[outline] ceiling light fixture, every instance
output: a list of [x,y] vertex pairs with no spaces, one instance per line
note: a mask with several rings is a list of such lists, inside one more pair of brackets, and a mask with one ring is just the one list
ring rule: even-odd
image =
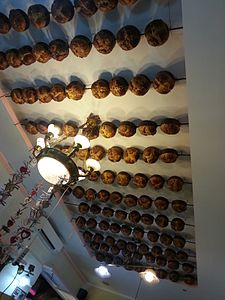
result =
[[27,275],[23,276],[20,278],[19,278],[18,282],[19,280],[19,286],[21,287],[30,286],[30,278],[28,273]]
[[146,282],[151,283],[158,283],[159,281],[159,280],[154,271],[150,269],[148,270],[147,270],[143,272],[140,273],[140,275]]
[[109,278],[111,277],[111,273],[108,271],[107,267],[103,266],[99,266],[98,268],[95,268],[95,272],[99,277],[104,278],[104,279]]
[[[74,185],[78,181],[85,179],[91,172],[100,170],[100,166],[99,162],[93,159],[87,159],[84,164],[84,168],[80,166],[78,166],[72,158],[80,149],[86,149],[90,147],[90,143],[87,137],[83,135],[76,135],[71,144],[66,152],[62,152],[58,146],[61,142],[68,138],[66,137],[68,136],[60,135],[60,128],[53,124],[48,125],[48,132],[44,138],[38,138],[36,146],[34,149],[33,154],[37,160],[37,167],[40,174],[46,181],[53,185],[59,184],[66,185]],[[84,128],[83,124],[80,128]]]

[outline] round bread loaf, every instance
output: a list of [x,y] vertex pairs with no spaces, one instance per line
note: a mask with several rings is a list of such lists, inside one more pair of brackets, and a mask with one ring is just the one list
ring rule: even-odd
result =
[[112,255],[116,255],[115,256],[119,254],[120,253],[120,249],[116,246],[113,246],[112,245],[111,250]]
[[135,210],[133,211],[131,211],[128,216],[128,218],[131,222],[135,224],[139,223],[140,219],[141,221],[141,216],[139,212]]
[[175,192],[177,192],[181,190],[182,190],[182,189],[184,182],[182,178],[177,176],[171,176],[167,181],[167,185],[169,189]]
[[177,270],[179,267],[179,262],[175,260],[169,260],[168,263],[168,268],[173,270]]
[[[87,159],[89,156],[89,149],[78,149],[80,150],[76,152],[75,155],[78,159],[82,160],[82,161]],[[90,177],[88,177],[89,179],[90,181]]]
[[111,236],[107,236],[105,239],[105,243],[111,247],[114,246],[115,242],[115,239]]
[[98,243],[102,243],[104,239],[104,236],[102,234],[98,233],[96,233],[93,238],[93,242],[94,241]]
[[173,271],[169,273],[169,280],[173,281],[171,282],[175,282],[179,281],[180,277],[179,273],[175,271]]
[[121,96],[125,95],[128,89],[128,83],[125,78],[124,78],[120,76],[117,76],[113,78],[109,81],[109,84],[111,93],[115,96]]
[[80,186],[76,186],[73,190],[73,194],[76,198],[81,199],[83,196],[84,198],[85,192],[84,188]]
[[123,259],[121,257],[117,256],[118,257],[114,257],[113,260],[113,264],[117,266],[122,266],[124,263]]
[[30,24],[29,19],[27,15],[23,10],[19,9],[11,9],[9,13],[9,21],[13,29],[18,32],[23,32],[27,30]]
[[157,73],[154,79],[152,84],[154,89],[159,93],[162,94],[167,94],[174,88],[175,84],[175,79],[172,73],[171,73],[167,71],[161,71]]
[[78,0],[73,2],[75,2],[75,7],[77,12],[82,15],[86,17],[90,17],[94,15],[97,11],[98,10],[95,4],[94,0]]
[[149,179],[149,185],[156,190],[163,188],[164,183],[165,181],[163,177],[159,175],[152,175]]
[[142,155],[142,160],[143,158],[144,162],[149,163],[151,164],[156,162],[158,160],[160,152],[158,148],[150,146],[150,147],[145,148]]
[[125,122],[121,122],[118,128],[118,133],[123,136],[125,137],[129,137],[133,136],[136,132],[136,127],[134,123],[127,121],[123,121]]
[[187,273],[193,273],[195,268],[192,264],[188,263],[184,263],[182,266],[182,270]]
[[90,242],[92,240],[93,234],[91,232],[87,231],[86,231],[84,232],[83,233],[83,238],[86,243]]
[[158,266],[163,267],[167,264],[167,259],[163,256],[159,256],[156,258],[156,262]]
[[50,91],[52,99],[57,102],[61,102],[62,101],[66,98],[66,94],[64,85],[57,83],[59,84],[55,84],[52,86]]
[[133,77],[129,84],[129,90],[134,94],[137,96],[143,96],[149,91],[151,83],[148,77],[142,74],[136,75],[138,76]]
[[150,197],[146,195],[143,195],[139,197],[138,200],[138,205],[143,209],[149,209],[152,205],[152,199]]
[[33,48],[33,54],[36,60],[37,61],[41,63],[47,63],[52,57],[49,47],[46,43],[40,42],[38,44],[37,42]]
[[187,261],[189,257],[187,253],[183,251],[179,250],[181,251],[178,251],[176,257],[178,260],[178,261],[182,262],[186,262]]
[[69,54],[69,48],[68,44],[64,41],[60,39],[56,39],[51,42],[50,41],[49,48],[52,58],[58,61],[61,61],[65,59]]
[[120,185],[121,186],[127,186],[129,183],[131,179],[131,177],[129,173],[121,171],[121,172],[118,173],[116,177],[116,183]]
[[112,51],[115,46],[116,42],[116,39],[114,35],[111,31],[107,30],[102,30],[95,34],[93,41],[93,45],[98,52],[102,54],[108,54]]
[[131,234],[132,230],[130,226],[126,225],[122,225],[121,228],[121,233],[126,236],[129,236]]
[[75,137],[77,135],[78,131],[79,130],[77,125],[75,125],[77,124],[71,121],[68,122],[63,125],[62,131],[65,136],[70,137]]
[[6,60],[8,65],[14,67],[12,68],[17,68],[21,66],[22,65],[22,61],[20,57],[19,52],[17,49],[10,49],[5,52]]
[[174,218],[173,220],[172,218],[171,224],[171,228],[175,231],[183,231],[185,224],[185,223],[182,219],[178,218]]
[[[112,223],[110,226],[110,231],[113,233],[119,233],[121,228],[119,224],[115,223]],[[118,242],[117,245],[118,247]]]
[[101,211],[101,207],[97,206],[99,205],[93,204],[92,204],[90,208],[90,211],[91,213],[96,215],[100,213]]
[[168,198],[167,200],[165,197],[159,196],[161,197],[157,197],[154,201],[154,205],[155,205],[157,209],[162,210],[166,210],[168,208],[169,204]]
[[169,248],[167,248],[166,250],[165,248],[164,254],[167,258],[171,259],[175,259],[176,257],[176,253],[173,249]]
[[97,195],[97,199],[98,198],[100,202],[104,202],[104,203],[108,201],[110,196],[110,193],[108,191],[104,190],[100,190]]
[[107,244],[103,243],[100,245],[100,251],[104,253],[108,252],[109,250],[109,246]]
[[79,204],[78,209],[81,214],[87,214],[88,213],[90,208],[88,204],[83,202]]
[[124,200],[124,204],[129,207],[133,207],[137,205],[137,197],[133,195],[129,194],[127,194],[126,196],[125,194]]
[[25,103],[32,104],[36,102],[37,102],[38,98],[37,97],[37,93],[35,89],[31,87],[27,87],[27,88],[22,89],[22,95],[25,102]]
[[159,215],[155,218],[155,222],[159,227],[163,228],[168,226],[169,221],[167,216],[163,215]]
[[37,96],[39,101],[43,103],[49,103],[52,99],[51,92],[51,88],[47,86],[40,86],[37,90]]
[[149,252],[145,254],[145,258],[147,263],[151,264],[155,263],[155,257],[151,254],[153,253]]
[[170,118],[166,118],[168,119],[164,119],[161,123],[160,125],[160,129],[163,130],[161,131],[167,134],[172,135],[179,133],[181,124],[180,123],[178,120]]
[[167,24],[162,21],[161,19],[158,19],[151,22],[146,26],[145,31],[145,36],[147,40],[148,44],[154,47],[160,46],[162,45],[168,40],[169,36],[169,30]]
[[131,25],[127,25],[120,29],[117,33],[116,39],[118,44],[123,50],[128,51],[133,49],[139,44],[140,40],[140,31],[136,27]]
[[142,255],[146,255],[149,251],[149,250],[148,246],[144,243],[141,243],[138,248],[138,252]]
[[168,272],[166,270],[162,269],[158,269],[157,271],[156,269],[156,276],[160,279],[166,279],[168,275]]
[[105,12],[109,12],[116,8],[117,4],[118,4],[118,0],[94,0],[95,4],[100,11]]
[[106,138],[113,138],[111,137],[115,136],[117,129],[116,125],[115,125],[111,122],[103,122],[100,127],[100,130],[99,131],[102,136]]
[[77,218],[76,219],[75,223],[78,228],[81,229],[85,227],[86,221],[84,217],[80,216]]
[[179,212],[179,213],[183,212],[187,210],[187,203],[185,201],[181,200],[174,200],[171,205],[174,211]]
[[160,160],[166,163],[173,163],[177,160],[178,156],[178,152],[174,149],[173,149],[167,148],[169,149],[165,149],[161,151],[160,152]]
[[138,124],[138,129],[140,133],[141,134],[145,136],[154,135],[156,134],[157,128],[157,124],[155,122],[147,120],[140,122],[139,126]]
[[117,247],[121,250],[122,250],[126,249],[127,245],[127,244],[124,240],[120,239],[119,239],[116,244]]
[[109,170],[105,170],[101,175],[101,179],[104,184],[112,184],[114,182],[115,178],[115,176],[116,176],[114,172]]
[[87,228],[91,229],[95,229],[97,225],[97,221],[93,218],[89,218],[86,223],[87,227]]
[[102,215],[106,217],[111,218],[113,216],[114,212],[114,210],[108,207],[104,207],[102,211]]
[[99,79],[92,84],[91,88],[92,94],[95,98],[100,99],[102,99],[108,96],[110,92],[109,84],[107,80],[101,79]]
[[33,54],[32,49],[30,46],[25,46],[19,49],[19,55],[21,60],[24,65],[29,65],[33,64],[36,60]]
[[74,55],[80,58],[84,58],[88,56],[92,48],[92,44],[90,40],[85,36],[81,35],[76,35],[72,40],[70,44],[70,48]]
[[10,96],[11,96],[12,101],[16,103],[17,104],[24,104],[25,102],[23,98],[22,89],[18,88],[11,90]]
[[123,150],[122,148],[117,146],[112,146],[114,147],[109,148],[107,152],[108,158],[110,161],[114,162],[118,162],[122,159],[123,155]]
[[140,150],[134,147],[128,147],[130,148],[126,148],[126,151],[125,149],[123,158],[126,163],[131,164],[136,163],[139,158],[140,154]]
[[130,252],[133,253],[136,251],[137,247],[137,245],[136,244],[132,242],[128,242],[127,245],[126,249]]
[[2,34],[6,34],[10,31],[11,27],[10,21],[9,20],[7,16],[2,13],[0,13],[0,33]]
[[122,201],[123,197],[121,193],[114,191],[116,192],[112,192],[110,195],[109,201],[110,200],[112,204],[117,205],[119,205]]
[[151,250],[152,255],[156,257],[161,256],[163,252],[161,247],[159,246],[153,246]]
[[4,52],[0,52],[0,70],[4,70],[8,68],[9,66],[8,62],[7,61],[6,56]]
[[44,134],[44,135],[48,133],[48,123],[42,120],[40,120],[37,124],[37,129],[40,134]]
[[72,81],[67,85],[66,90],[67,97],[72,100],[77,100],[75,101],[82,99],[83,96],[85,91],[85,86],[82,82],[78,81]]
[[146,225],[148,226],[153,224],[154,220],[154,217],[152,215],[148,214],[142,214],[141,218],[141,222]]
[[153,230],[149,231],[147,234],[147,238],[153,243],[156,243],[157,242],[159,238],[159,234],[155,231],[151,231]]
[[33,5],[28,8],[28,16],[30,21],[33,25],[35,27],[38,29],[41,29],[47,26],[49,26],[48,25],[50,21],[50,14],[46,7],[40,4],[35,4],[37,5]]
[[126,212],[122,210],[116,210],[115,215],[115,216],[118,220],[123,221],[125,220],[127,216],[127,212]]
[[196,283],[195,277],[190,275],[185,275],[183,278],[184,283],[190,285],[195,285]]
[[36,135],[38,132],[37,128],[37,124],[36,123],[32,121],[28,121],[25,125],[25,130],[29,133],[33,135]]
[[51,12],[53,17],[57,22],[62,24],[68,22],[73,18],[74,14],[74,8],[70,0],[54,0],[54,1],[51,7]]
[[160,239],[161,243],[167,246],[171,245],[173,240],[173,239],[169,234],[163,233],[162,235],[161,233]]
[[85,199],[88,201],[94,201],[96,198],[96,191],[94,189],[90,188],[86,190],[85,193]]
[[[88,178],[89,181],[97,182],[99,178],[100,174],[98,171],[92,171],[94,172],[90,172],[87,178]],[[84,148],[83,150],[85,150]]]
[[148,181],[148,177],[145,175],[141,173],[136,173],[138,174],[135,174],[132,181],[135,186],[135,187],[139,188],[143,188],[147,185]]
[[97,261],[102,262],[104,261],[105,257],[105,255],[104,254],[100,252],[96,252],[95,256]]
[[102,146],[98,145],[96,145],[90,149],[90,158],[94,159],[98,161],[102,160],[104,157],[106,153],[105,154],[105,150]]
[[140,227],[135,227],[133,230],[132,234],[135,239],[140,240],[144,237],[144,230]]
[[186,241],[183,237],[179,236],[176,236],[173,238],[173,242],[174,246],[181,249],[184,248],[184,247],[186,243]]

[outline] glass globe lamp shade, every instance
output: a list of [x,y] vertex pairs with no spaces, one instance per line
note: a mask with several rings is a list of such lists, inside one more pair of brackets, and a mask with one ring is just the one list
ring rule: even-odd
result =
[[19,286],[22,287],[30,286],[30,279],[28,275],[24,276],[23,275],[20,279],[19,277]]
[[80,150],[81,149],[86,149],[90,147],[90,142],[87,137],[86,137],[82,135],[76,135],[74,139],[74,140],[76,144],[80,144],[81,146]]
[[44,148],[37,157],[37,164],[38,170],[41,176],[48,182],[53,185],[59,184],[63,184],[63,185],[76,182],[79,176],[78,169],[76,165],[70,157],[63,153],[59,150],[54,148]]
[[37,139],[36,145],[42,148],[42,149],[45,148],[45,142],[44,138],[40,138],[42,137],[38,138]]
[[59,135],[61,130],[59,127],[54,125],[55,124],[50,124],[48,127],[48,133],[52,133],[54,136],[54,138],[58,138]]
[[95,171],[99,171],[101,168],[100,164],[97,160],[91,159],[87,159],[86,164],[85,162],[87,170],[92,171],[90,170]]
[[79,174],[78,181],[82,181],[83,180],[87,178],[85,177],[86,173],[80,169],[79,170]]
[[111,274],[105,266],[101,266],[97,268],[95,268],[95,272],[99,277],[104,278],[110,278],[111,276]]

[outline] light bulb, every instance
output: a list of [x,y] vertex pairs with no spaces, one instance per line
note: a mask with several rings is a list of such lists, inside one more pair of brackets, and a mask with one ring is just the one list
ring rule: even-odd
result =
[[82,180],[86,179],[85,174],[86,174],[83,170],[79,169],[78,172],[79,170],[79,175],[81,176],[78,177],[78,181],[82,181]]
[[27,275],[25,276],[24,276],[20,278],[19,279],[19,286],[21,287],[30,286],[30,279],[28,275]]
[[111,277],[111,274],[105,266],[100,266],[97,268],[95,268],[95,272],[99,277],[103,278],[107,278]]
[[48,133],[52,133],[54,136],[54,138],[58,138],[58,137],[60,133],[60,128],[59,127],[54,125],[55,124],[50,124],[48,127]]
[[160,281],[159,280],[157,276],[156,276],[154,271],[152,270],[148,270],[146,271],[141,273],[141,277],[146,281],[150,283],[154,283],[152,282],[156,283]]
[[93,171],[99,171],[101,168],[100,164],[97,160],[91,159],[87,159],[86,164],[86,168],[89,170],[93,169]]
[[82,135],[76,135],[74,139],[74,140],[76,144],[80,144],[82,146],[81,149],[86,149],[90,147],[90,142],[87,137],[86,137]]
[[45,142],[44,138],[37,138],[37,140],[36,145],[42,148],[43,150],[45,147]]

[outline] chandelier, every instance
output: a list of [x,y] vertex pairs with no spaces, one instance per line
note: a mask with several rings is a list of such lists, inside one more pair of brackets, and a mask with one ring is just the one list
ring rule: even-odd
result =
[[[71,186],[75,184],[79,181],[85,179],[91,172],[100,170],[100,166],[99,162],[93,159],[87,159],[82,167],[77,165],[73,159],[75,153],[82,149],[87,149],[90,147],[90,143],[89,139],[85,136],[79,134],[74,137],[72,142],[69,147],[69,150],[64,153],[59,149],[58,145],[68,137],[64,135],[60,135],[61,129],[57,126],[51,123],[48,127],[48,132],[44,138],[38,138],[35,146],[33,152],[34,157],[37,159],[37,167],[40,174],[47,182],[53,185],[59,184]],[[93,118],[93,115],[90,115],[88,119],[86,123],[80,127],[87,132],[90,128],[90,116]],[[93,127],[90,129],[93,130]]]

